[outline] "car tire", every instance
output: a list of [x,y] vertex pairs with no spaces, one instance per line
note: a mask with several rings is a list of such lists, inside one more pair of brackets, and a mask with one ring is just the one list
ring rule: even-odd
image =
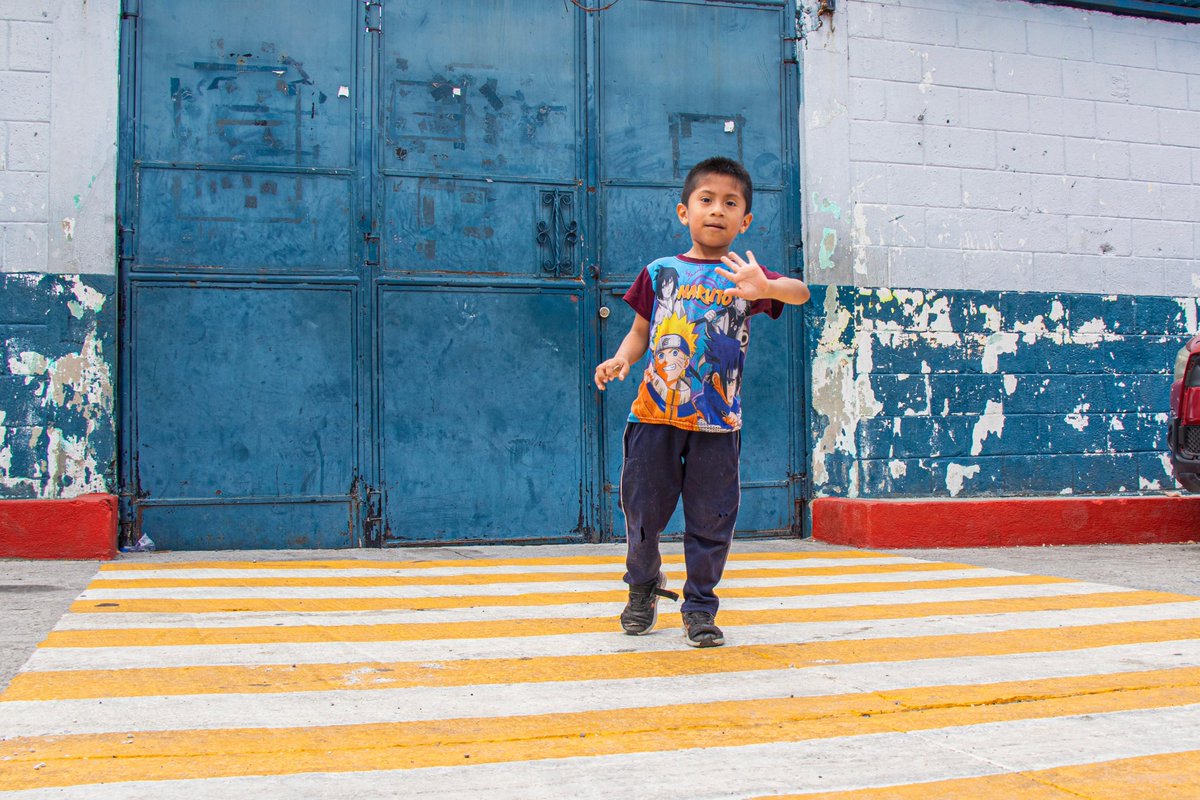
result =
[[1175,477],[1176,481],[1182,486],[1185,491],[1192,493],[1200,493],[1200,475],[1194,473],[1176,472]]

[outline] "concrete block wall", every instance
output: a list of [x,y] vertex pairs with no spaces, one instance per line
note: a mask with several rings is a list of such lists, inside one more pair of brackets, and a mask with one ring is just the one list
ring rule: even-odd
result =
[[1197,327],[1197,298],[951,290],[901,290],[816,286],[806,313],[811,387],[810,454],[815,496],[868,498],[1140,494],[1176,489],[1166,456],[1167,407],[1174,355]]
[[802,117],[806,276],[817,288],[808,314],[811,391],[810,464],[816,496],[873,498],[1158,494],[1178,489],[1169,472],[1165,438],[1170,376],[1176,351],[1196,329],[1196,297],[1200,287],[1200,26],[1011,0],[847,0],[820,24],[806,16]]
[[0,0],[0,365],[0,498],[56,498],[115,491],[116,452],[113,395],[116,359],[116,193],[119,0]]
[[53,29],[50,4],[35,2],[23,3],[9,2],[0,7],[0,109],[3,168],[0,172],[0,247],[5,271],[45,272],[48,268],[49,220],[50,126],[51,108],[50,77],[52,62],[51,38]]
[[832,23],[808,32],[804,54],[804,163],[808,277],[812,282],[853,285],[1165,295],[1200,293],[1200,26],[1006,0],[852,0],[839,4]]

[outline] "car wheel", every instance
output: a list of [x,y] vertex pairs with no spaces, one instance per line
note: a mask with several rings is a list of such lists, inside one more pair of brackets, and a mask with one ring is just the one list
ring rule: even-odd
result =
[[1200,493],[1200,475],[1193,473],[1181,473],[1177,472],[1174,477],[1180,485],[1187,491],[1193,493]]

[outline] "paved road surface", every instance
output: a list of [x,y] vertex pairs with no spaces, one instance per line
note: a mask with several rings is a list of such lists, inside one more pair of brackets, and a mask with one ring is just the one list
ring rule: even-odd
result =
[[[16,797],[114,798],[343,797],[918,797],[1133,798],[1200,797],[1200,600],[1182,563],[1199,555],[1192,545],[1082,558],[1068,548],[1033,549],[1042,578],[1015,568],[1016,551],[952,551],[953,561],[788,542],[743,542],[720,588],[727,647],[698,651],[683,645],[676,609],[664,602],[658,633],[636,638],[616,632],[615,616],[623,602],[619,548],[611,546],[441,551],[139,555],[101,566],[2,564],[0,585],[59,586],[59,590],[9,591],[14,598],[65,597],[80,574],[86,586],[0,697],[0,788]],[[1103,560],[1136,589],[1083,580]],[[682,584],[681,557],[667,560],[672,587]]]

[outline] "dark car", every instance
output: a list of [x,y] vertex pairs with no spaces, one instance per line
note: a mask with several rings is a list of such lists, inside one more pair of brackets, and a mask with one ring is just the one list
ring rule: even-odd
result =
[[1175,480],[1188,492],[1200,492],[1200,335],[1190,340],[1179,352],[1176,359],[1170,397],[1170,416],[1168,426],[1168,441]]

